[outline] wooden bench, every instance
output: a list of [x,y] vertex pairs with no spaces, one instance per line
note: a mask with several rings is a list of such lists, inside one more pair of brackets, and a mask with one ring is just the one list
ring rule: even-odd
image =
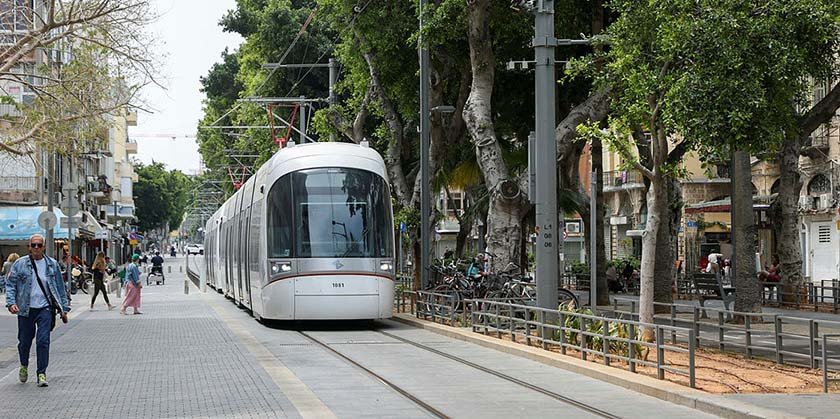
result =
[[[731,310],[730,305],[735,301],[734,287],[727,287],[722,284],[719,274],[711,273],[693,273],[692,280],[695,292],[699,300],[701,307],[705,307],[704,304],[706,300],[722,300],[726,310]],[[702,314],[705,318],[705,309]]]

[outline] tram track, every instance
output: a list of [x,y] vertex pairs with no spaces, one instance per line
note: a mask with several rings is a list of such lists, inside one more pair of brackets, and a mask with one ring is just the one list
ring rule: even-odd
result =
[[443,419],[448,419],[448,416],[396,384],[335,349],[325,342],[318,339],[303,331],[297,332],[314,343],[332,353],[336,356],[345,361],[362,370],[369,375],[372,376],[401,395],[407,398],[424,410],[436,417]]
[[[375,329],[371,331],[430,353],[440,356],[530,390],[544,395],[583,411],[602,418],[617,419],[621,417],[591,405],[533,384],[462,358],[405,338],[386,332]],[[297,331],[303,336],[337,356],[379,380],[436,417],[445,418],[449,417],[429,404],[419,399],[408,391],[337,350],[330,345],[302,331]]]

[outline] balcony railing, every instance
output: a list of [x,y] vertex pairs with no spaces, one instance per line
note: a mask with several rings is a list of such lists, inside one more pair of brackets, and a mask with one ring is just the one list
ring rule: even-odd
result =
[[644,186],[643,175],[639,172],[634,170],[632,171],[609,171],[604,173],[604,188],[606,189],[615,188]]
[[40,178],[36,177],[0,177],[0,191],[37,191],[39,183],[38,184]]

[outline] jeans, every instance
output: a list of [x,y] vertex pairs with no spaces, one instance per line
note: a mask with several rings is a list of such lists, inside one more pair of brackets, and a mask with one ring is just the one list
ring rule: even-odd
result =
[[19,341],[18,348],[21,366],[28,366],[29,362],[29,356],[33,338],[36,338],[37,372],[39,374],[45,373],[49,362],[50,331],[51,321],[51,312],[49,307],[42,308],[30,308],[29,317],[18,316],[18,339]]

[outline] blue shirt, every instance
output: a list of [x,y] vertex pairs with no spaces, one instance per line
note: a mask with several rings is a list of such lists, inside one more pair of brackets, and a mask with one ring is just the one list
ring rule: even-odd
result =
[[42,257],[40,260],[35,260],[35,264],[38,276],[40,275],[41,285],[39,285],[35,270],[33,270],[30,277],[31,284],[30,287],[30,308],[43,308],[49,306],[49,300],[42,290],[42,285],[45,289],[47,284],[46,279],[47,268],[46,259]]
[[126,272],[126,280],[130,280],[134,285],[138,285],[140,282],[140,273],[139,269],[136,264],[133,262],[128,265]]

